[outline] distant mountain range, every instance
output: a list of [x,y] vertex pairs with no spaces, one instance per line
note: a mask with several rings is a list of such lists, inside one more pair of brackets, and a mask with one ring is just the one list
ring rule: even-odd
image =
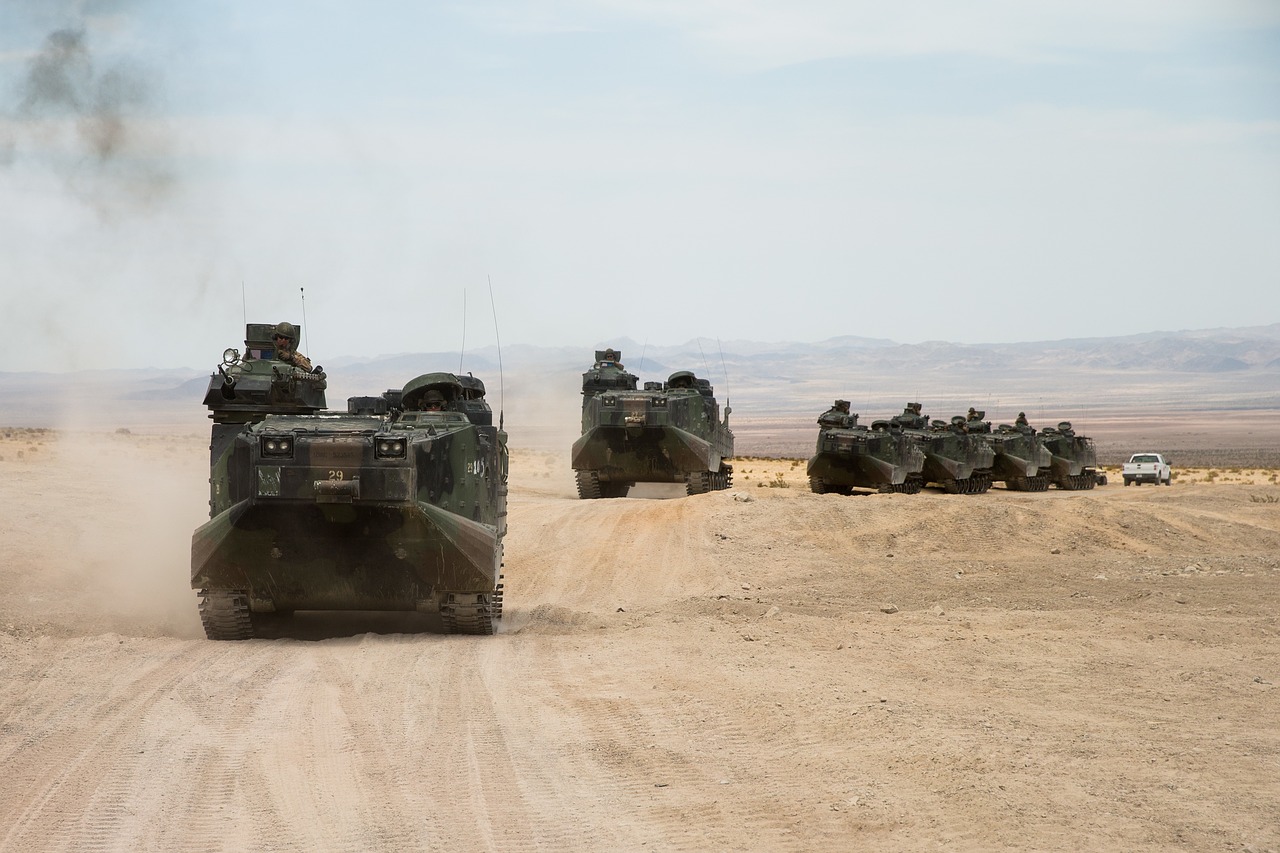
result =
[[[511,346],[500,354],[491,346],[460,354],[450,351],[325,359],[331,407],[343,409],[345,398],[399,387],[418,374],[440,370],[471,372],[485,381],[492,405],[505,408],[506,422],[572,434],[578,427],[581,372],[591,366],[594,349],[620,348],[625,365],[643,381],[664,379],[673,371],[686,368],[712,381],[722,406],[730,403],[737,422],[809,423],[837,397],[848,399],[866,418],[896,414],[907,400],[921,400],[930,416],[949,416],[971,405],[988,410],[991,419],[1009,421],[1019,409],[1041,422],[1134,410],[1160,412],[1197,411],[1280,410],[1280,323],[1254,327],[1147,333],[1129,336],[1012,343],[962,344],[940,341],[904,345],[883,339],[848,336],[812,343],[701,339],[674,346],[647,345],[623,338],[582,346]],[[178,370],[106,370],[56,374],[0,372],[0,426],[50,426],[68,423],[136,428],[159,424],[206,424],[201,401],[210,371]]]

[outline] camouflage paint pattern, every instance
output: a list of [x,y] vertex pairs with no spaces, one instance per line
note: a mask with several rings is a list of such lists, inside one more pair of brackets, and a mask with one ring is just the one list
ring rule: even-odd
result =
[[1051,479],[1054,485],[1061,489],[1071,490],[1092,489],[1098,484],[1096,449],[1092,439],[1075,433],[1070,422],[1064,420],[1055,427],[1044,427],[1038,436],[1051,455]]
[[[501,613],[500,571],[506,516],[508,454],[505,433],[494,426],[481,386],[469,399],[459,378],[447,373],[424,374],[381,398],[351,398],[348,414],[316,410],[312,386],[273,363],[271,388],[265,390],[247,380],[269,375],[252,357],[223,371],[236,377],[227,393],[225,380],[214,374],[205,400],[215,421],[211,443],[210,520],[193,534],[191,584],[202,594],[202,617],[210,637],[233,639],[252,635],[253,614],[314,610],[413,610],[440,613],[446,629],[490,634]],[[443,411],[415,410],[427,389],[442,391],[447,401]]]
[[991,423],[984,420],[986,412],[971,410],[966,425],[968,432],[979,437],[988,444],[994,455],[991,471],[991,480],[1005,483],[1006,489],[1018,491],[1042,491],[1048,488],[1049,482],[1051,455],[1032,427],[1024,424],[1013,425],[1003,424],[993,430]]
[[882,492],[917,493],[923,484],[921,473],[925,463],[925,456],[917,440],[891,421],[877,420],[869,427],[858,424],[858,415],[847,413],[847,403],[844,408],[834,407],[819,418],[820,429],[815,454],[808,462],[807,469],[811,492],[851,494],[854,489],[870,489]]
[[577,476],[580,498],[623,497],[631,485],[638,482],[685,483],[689,495],[730,486],[732,468],[724,461],[733,455],[733,435],[728,426],[728,408],[722,421],[712,387],[689,371],[676,371],[665,383],[647,382],[642,390],[636,390],[637,378],[622,367],[619,351],[597,351],[595,366],[583,374],[582,435],[571,448],[571,464]]
[[948,493],[977,494],[986,492],[991,484],[991,471],[994,460],[994,451],[980,436],[968,433],[965,416],[955,416],[950,421],[930,420],[923,414],[919,403],[909,403],[901,415],[894,416],[891,421],[915,440],[926,458],[921,474],[926,483],[938,486]]

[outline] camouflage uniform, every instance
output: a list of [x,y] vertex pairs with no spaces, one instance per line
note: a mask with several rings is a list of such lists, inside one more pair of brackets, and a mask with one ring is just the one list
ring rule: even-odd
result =
[[831,409],[821,414],[817,422],[823,428],[842,428],[848,425],[850,418],[850,402],[843,400],[836,399]]
[[283,322],[275,326],[274,335],[285,337],[288,341],[287,347],[277,346],[275,352],[276,359],[293,365],[299,368],[309,371],[313,369],[313,365],[307,357],[296,351],[297,341],[297,329],[291,323]]

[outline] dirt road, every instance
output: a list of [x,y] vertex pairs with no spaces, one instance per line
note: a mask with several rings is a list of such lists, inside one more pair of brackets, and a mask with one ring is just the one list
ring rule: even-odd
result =
[[505,620],[497,637],[441,637],[397,618],[300,619],[296,638],[213,644],[202,638],[187,574],[190,532],[206,514],[204,441],[114,434],[77,442],[19,433],[0,443],[0,851],[806,850],[1280,850],[1280,487],[1263,479],[1082,492],[813,496],[792,463],[740,460],[734,489],[687,499],[660,486],[636,491],[651,499],[578,502],[564,457],[518,451],[514,459]]

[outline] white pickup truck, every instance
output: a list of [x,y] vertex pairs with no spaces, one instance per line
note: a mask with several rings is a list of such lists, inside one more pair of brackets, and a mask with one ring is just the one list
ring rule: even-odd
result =
[[1154,453],[1139,453],[1131,456],[1130,460],[1124,464],[1122,470],[1123,482],[1125,486],[1147,482],[1158,484],[1170,485],[1172,476],[1170,464],[1162,454]]

